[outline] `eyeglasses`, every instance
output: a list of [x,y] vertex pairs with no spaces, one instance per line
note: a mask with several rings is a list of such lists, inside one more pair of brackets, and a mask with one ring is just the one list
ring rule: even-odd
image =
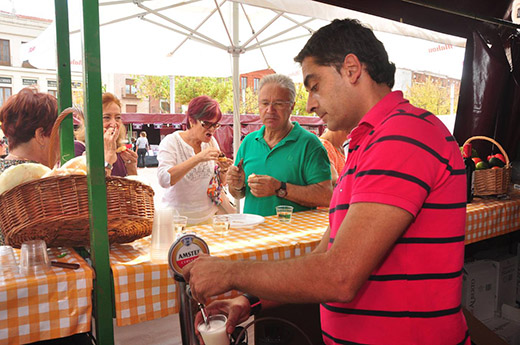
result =
[[260,108],[264,109],[269,107],[271,105],[274,109],[279,110],[281,110],[285,108],[287,104],[291,104],[294,102],[288,101],[278,101],[270,102],[266,101],[263,101],[259,102],[259,108]]
[[206,121],[200,121],[201,124],[203,128],[208,129],[214,128],[217,129],[221,127],[221,124],[219,123],[213,123]]

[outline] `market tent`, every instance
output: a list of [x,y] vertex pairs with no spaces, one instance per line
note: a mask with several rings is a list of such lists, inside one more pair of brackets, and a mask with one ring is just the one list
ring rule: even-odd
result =
[[[186,125],[186,114],[154,114],[132,113],[122,114],[123,123],[133,126],[134,129],[139,130],[145,125],[149,126],[151,125],[160,127],[160,136],[166,135],[180,129],[185,129]],[[234,157],[233,146],[233,136],[234,120],[233,115],[223,114],[220,124],[222,125],[214,134],[222,151],[230,158]],[[318,117],[306,116],[291,116],[291,121],[297,121],[302,127],[319,136],[323,133],[325,126],[324,122]],[[246,135],[259,129],[262,125],[259,115],[248,114],[240,116],[240,137],[242,138]]]
[[[238,77],[240,72],[270,68],[299,79],[301,69],[292,60],[313,32],[334,18],[355,17],[368,24],[378,31],[430,40],[464,47],[465,40],[433,32],[388,20],[308,0],[271,0],[267,1],[253,0],[191,0],[185,1],[163,0],[118,0],[120,1],[100,1],[100,30],[102,71],[139,74],[209,76],[233,76],[235,124],[239,124],[239,82]],[[38,68],[55,68],[54,30],[50,28],[36,40],[24,45],[25,59]],[[81,24],[81,11],[80,0],[70,0],[69,5],[71,52],[72,67],[81,68],[81,42],[79,28]],[[235,125],[234,141],[236,150],[239,144],[240,133]]]

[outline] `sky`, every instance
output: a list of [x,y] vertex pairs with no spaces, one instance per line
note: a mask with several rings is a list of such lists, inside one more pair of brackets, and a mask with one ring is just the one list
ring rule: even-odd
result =
[[[461,78],[464,53],[464,48],[443,45],[435,42],[431,42],[409,37],[400,36],[392,34],[376,32],[376,36],[383,42],[388,52],[390,60],[395,63],[397,67],[402,68],[419,71],[427,71],[442,75],[446,75],[455,78]],[[0,0],[0,11],[13,12],[13,10],[18,14],[50,19],[54,18],[54,0]]]

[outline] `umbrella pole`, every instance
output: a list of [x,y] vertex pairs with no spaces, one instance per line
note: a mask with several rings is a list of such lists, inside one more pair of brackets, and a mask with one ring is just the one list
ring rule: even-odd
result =
[[[238,30],[239,18],[239,4],[233,1],[233,47],[232,51],[233,63],[232,79],[233,87],[233,152],[235,159],[240,145],[241,130],[240,111],[240,97],[239,74],[239,64],[240,50],[238,46],[239,42],[239,34]],[[235,198],[235,202],[237,213],[240,213],[240,199]]]

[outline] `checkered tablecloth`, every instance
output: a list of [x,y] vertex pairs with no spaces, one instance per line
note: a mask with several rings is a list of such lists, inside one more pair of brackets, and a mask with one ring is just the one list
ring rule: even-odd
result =
[[[177,287],[167,264],[158,264],[150,262],[150,236],[129,244],[112,246],[110,257],[114,280],[117,326],[129,325],[162,317],[179,311],[177,303]],[[245,259],[258,260],[276,260],[290,258],[309,253],[316,247],[328,225],[328,210],[312,210],[293,214],[291,223],[279,223],[275,216],[266,217],[264,223],[250,228],[230,229],[229,234],[223,238],[215,234],[210,225],[197,226],[188,228],[208,243],[212,255],[229,258],[233,260]]]
[[467,205],[466,234],[465,243],[468,244],[505,234],[520,229],[520,194],[516,193],[511,195],[509,200],[483,199],[477,198],[471,203]]
[[[80,268],[75,270],[53,267],[47,273],[34,276],[25,276],[17,274],[11,277],[0,278],[0,344],[23,344],[68,336],[78,333],[88,332],[91,327],[91,321],[92,305],[91,300],[93,272],[90,266],[72,249],[49,249],[49,256],[50,260],[74,263],[80,264]],[[68,254],[58,260],[57,256],[64,252]],[[15,249],[15,253],[18,260],[20,251]]]
[[[162,317],[178,311],[176,286],[167,264],[154,264],[149,259],[150,237],[146,237],[131,244],[113,246],[111,253],[111,266],[114,274],[117,326],[129,325]],[[328,224],[328,210],[315,210],[293,214],[293,221],[287,224],[279,223],[275,216],[267,217],[264,223],[252,228],[231,229],[229,235],[224,239],[215,234],[209,225],[189,228],[208,243],[212,255],[229,258],[233,260],[247,259],[256,260],[274,260],[290,258],[311,252],[319,242]],[[520,229],[520,195],[511,195],[511,200],[476,200],[467,206],[466,244],[472,243]],[[228,296],[235,295],[231,292]]]

